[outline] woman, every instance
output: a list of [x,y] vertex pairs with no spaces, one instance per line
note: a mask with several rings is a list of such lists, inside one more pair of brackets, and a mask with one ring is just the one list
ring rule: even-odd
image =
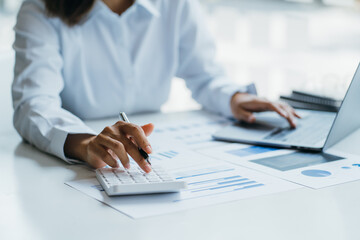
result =
[[292,108],[282,103],[273,103],[252,95],[249,88],[236,85],[229,81],[220,66],[214,62],[214,44],[206,29],[197,0],[26,0],[20,10],[15,28],[16,36],[14,47],[16,54],[15,77],[12,88],[14,111],[14,126],[23,138],[42,150],[61,158],[70,163],[84,161],[97,168],[107,165],[118,168],[117,156],[124,167],[129,168],[128,153],[146,173],[152,170],[137,149],[137,145],[151,154],[151,146],[146,137],[155,127],[151,124],[140,127],[133,124],[119,122],[107,127],[97,135],[83,123],[81,119],[92,119],[115,116],[121,111],[129,113],[159,110],[168,97],[171,81],[174,76],[185,79],[195,99],[209,110],[250,122],[255,120],[252,112],[273,110],[288,120],[291,126],[295,127],[294,118],[298,117]]

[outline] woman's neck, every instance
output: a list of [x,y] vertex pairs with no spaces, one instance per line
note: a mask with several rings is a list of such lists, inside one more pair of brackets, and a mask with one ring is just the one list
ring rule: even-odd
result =
[[129,7],[131,7],[134,2],[134,0],[103,0],[104,3],[114,12],[120,15],[126,11]]

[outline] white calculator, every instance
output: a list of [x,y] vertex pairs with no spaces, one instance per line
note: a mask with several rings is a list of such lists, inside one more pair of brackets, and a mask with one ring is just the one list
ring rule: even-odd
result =
[[96,170],[96,176],[108,196],[121,195],[150,194],[151,193],[162,193],[177,192],[187,187],[186,182],[176,180],[172,177],[164,170],[158,166],[152,166],[152,170],[150,173],[146,173],[137,166],[132,165],[130,169],[118,168],[117,169],[111,168],[102,168]]

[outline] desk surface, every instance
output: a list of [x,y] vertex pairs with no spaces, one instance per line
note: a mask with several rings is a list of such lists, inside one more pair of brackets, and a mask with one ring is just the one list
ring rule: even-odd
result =
[[[79,165],[68,165],[62,161],[42,153],[27,144],[23,143],[15,130],[9,130],[0,135],[0,155],[2,164],[0,170],[1,179],[0,184],[0,239],[114,239],[117,235],[123,239],[265,239],[285,239],[290,240],[303,239],[360,239],[358,228],[360,212],[360,191],[360,181],[340,185],[319,190],[302,189],[195,209],[176,213],[142,219],[134,220],[91,198],[65,185],[63,182],[91,177],[95,174],[85,166]],[[132,121],[139,124],[150,121],[156,123],[173,119],[186,118],[198,114],[207,114],[200,111],[179,113],[131,116]],[[108,120],[89,122],[90,126],[99,131],[106,125],[113,123],[113,118]]]
[[[12,77],[13,59],[10,54],[0,55],[0,110],[2,114],[0,120],[0,239],[62,239],[113,239],[118,236],[123,239],[198,239],[267,239],[306,240],[313,239],[356,240],[360,239],[358,228],[360,212],[360,181],[340,185],[319,190],[303,189],[247,199],[139,220],[134,220],[87,196],[65,185],[63,182],[91,177],[95,174],[83,165],[68,165],[62,161],[42,153],[24,143],[12,127],[12,111],[9,91]],[[321,12],[308,13],[304,16],[287,12],[281,13],[271,11],[259,17],[258,12],[235,12],[233,5],[222,8],[217,8],[209,24],[218,40],[220,56],[232,78],[240,82],[257,82],[261,96],[275,97],[293,88],[299,88],[331,91],[346,89],[344,83],[350,80],[357,64],[359,52],[358,44],[359,24],[355,24],[359,17],[357,12],[345,19],[343,14],[334,14],[333,10],[327,13]],[[149,121],[156,122],[173,118],[186,117],[196,113],[180,113],[163,116],[158,115],[130,117],[133,122],[142,123]],[[269,27],[286,35],[286,30],[298,29],[300,23],[300,29],[293,38],[276,39],[273,43],[266,39]],[[184,107],[184,99],[182,93],[178,93],[181,86],[174,84],[172,96]],[[107,124],[111,124],[113,119],[88,123],[95,129],[99,130]],[[260,41],[246,41],[253,36],[245,30],[247,26],[256,29],[253,34],[260,32]],[[278,41],[288,41],[288,50],[278,46]],[[8,24],[5,36],[9,36],[10,28]],[[310,43],[306,36],[311,37],[316,43]],[[174,103],[165,109],[174,109]],[[211,1],[218,5],[224,1]],[[235,15],[239,17],[237,21],[233,21]],[[231,16],[229,22],[224,16]],[[237,3],[242,1],[226,1]],[[288,28],[282,22],[289,24]]]

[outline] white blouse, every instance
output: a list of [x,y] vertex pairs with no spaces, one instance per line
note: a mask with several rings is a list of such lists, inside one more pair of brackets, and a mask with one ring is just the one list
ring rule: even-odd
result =
[[25,0],[19,12],[15,28],[16,38],[13,46],[16,52],[15,76],[12,88],[15,127],[22,137],[42,150],[70,162],[74,161],[65,157],[63,148],[68,133],[94,133],[81,120],[86,119],[94,119],[116,116],[121,110],[130,114],[138,112],[158,111],[168,97],[172,78],[176,76],[184,79],[194,98],[207,109],[227,116],[231,116],[230,99],[235,92],[245,92],[249,89],[234,84],[226,77],[221,67],[214,61],[215,51],[214,43],[208,32],[197,0],[138,0],[124,13],[120,16],[111,11],[102,1],[97,0],[92,10],[80,24],[70,28],[59,19],[48,17],[42,0]]

